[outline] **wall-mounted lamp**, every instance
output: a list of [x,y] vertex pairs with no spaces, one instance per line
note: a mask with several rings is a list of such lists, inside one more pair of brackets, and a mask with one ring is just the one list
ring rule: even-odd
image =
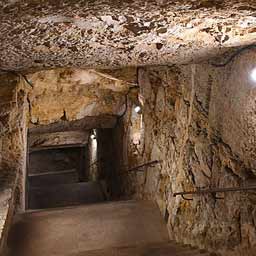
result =
[[96,139],[96,131],[97,130],[93,129],[91,134],[90,137],[92,140]]
[[252,81],[255,82],[256,82],[256,68],[255,68],[251,71],[251,75],[250,76]]
[[142,110],[141,106],[136,106],[134,109],[135,112],[139,114],[143,113],[142,112]]

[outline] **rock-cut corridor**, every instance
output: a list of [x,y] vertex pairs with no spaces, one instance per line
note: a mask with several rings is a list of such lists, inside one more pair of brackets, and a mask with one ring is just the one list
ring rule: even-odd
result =
[[0,256],[7,256],[193,256],[256,256],[256,59],[255,0],[191,0],[161,1],[108,0],[68,1],[2,0],[0,6]]

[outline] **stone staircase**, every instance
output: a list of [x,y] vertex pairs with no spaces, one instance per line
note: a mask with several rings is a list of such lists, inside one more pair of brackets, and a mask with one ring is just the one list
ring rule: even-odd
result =
[[122,202],[114,202],[72,207],[32,211],[16,216],[10,231],[8,241],[8,256],[161,256],[209,256],[210,254],[192,248],[188,246],[182,246],[170,241],[169,240],[166,228],[158,209],[154,203],[146,201],[126,201]]
[[40,209],[62,207],[76,205],[89,204],[101,202],[105,201],[105,197],[103,188],[101,182],[78,182],[80,183],[60,184],[50,187],[46,186],[34,187],[30,189],[30,194],[29,201],[30,209]]
[[91,181],[87,182],[79,182],[78,172],[74,169],[75,170],[66,170],[55,172],[44,172],[34,175],[29,175],[28,184],[29,184],[28,199],[28,209],[40,209],[62,207],[76,205],[89,204],[106,201],[106,198],[104,185],[102,181],[95,182]]
[[125,256],[209,256],[213,255],[201,250],[201,251],[191,247],[183,246],[180,245],[172,242],[167,242],[169,243],[150,244],[142,246],[133,246],[125,248],[111,248],[111,249],[88,251],[75,254],[71,254],[67,256]]

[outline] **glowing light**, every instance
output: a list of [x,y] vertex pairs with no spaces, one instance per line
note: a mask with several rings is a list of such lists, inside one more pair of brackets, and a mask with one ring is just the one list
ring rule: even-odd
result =
[[134,110],[136,113],[140,113],[141,111],[141,107],[140,106],[136,106],[134,109]]
[[254,68],[251,73],[251,78],[253,82],[256,82],[256,68]]

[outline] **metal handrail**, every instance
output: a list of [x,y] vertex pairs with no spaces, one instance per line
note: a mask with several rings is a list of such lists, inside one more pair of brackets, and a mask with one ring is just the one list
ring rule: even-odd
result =
[[76,169],[68,169],[70,170],[56,171],[52,171],[37,173],[28,174],[28,177],[36,177],[40,176],[53,175],[65,174],[70,173],[75,173],[76,171]]
[[160,160],[155,160],[153,161],[147,162],[137,166],[131,168],[126,171],[126,172],[130,172],[139,170],[143,167],[145,167],[157,164],[163,162]]
[[[221,188],[203,189],[199,189],[195,191],[186,191],[173,193],[174,198],[175,197],[179,195],[180,195],[186,200],[194,200],[192,199],[188,199],[183,196],[186,195],[200,195],[209,193],[212,194],[227,192],[241,191],[256,190],[256,185],[251,185],[251,186],[233,187]],[[215,197],[217,199],[221,199],[223,198],[219,198]]]
[[123,175],[133,172],[138,172],[143,171],[145,170],[141,170],[141,168],[154,165],[158,164],[162,162],[162,160],[155,160],[153,161],[152,161],[145,163],[142,164],[131,168],[127,170],[123,170],[125,171],[119,173],[118,175]]
[[[124,171],[124,172],[119,173],[119,175],[121,175],[126,174],[132,172],[134,172],[138,171],[136,172],[142,171],[141,168],[158,164],[162,162],[162,160],[155,160],[153,161],[147,162],[140,165],[136,166]],[[89,165],[89,169],[90,168],[95,165],[97,165],[102,162],[104,162],[103,160],[105,159],[100,159],[96,161]]]

